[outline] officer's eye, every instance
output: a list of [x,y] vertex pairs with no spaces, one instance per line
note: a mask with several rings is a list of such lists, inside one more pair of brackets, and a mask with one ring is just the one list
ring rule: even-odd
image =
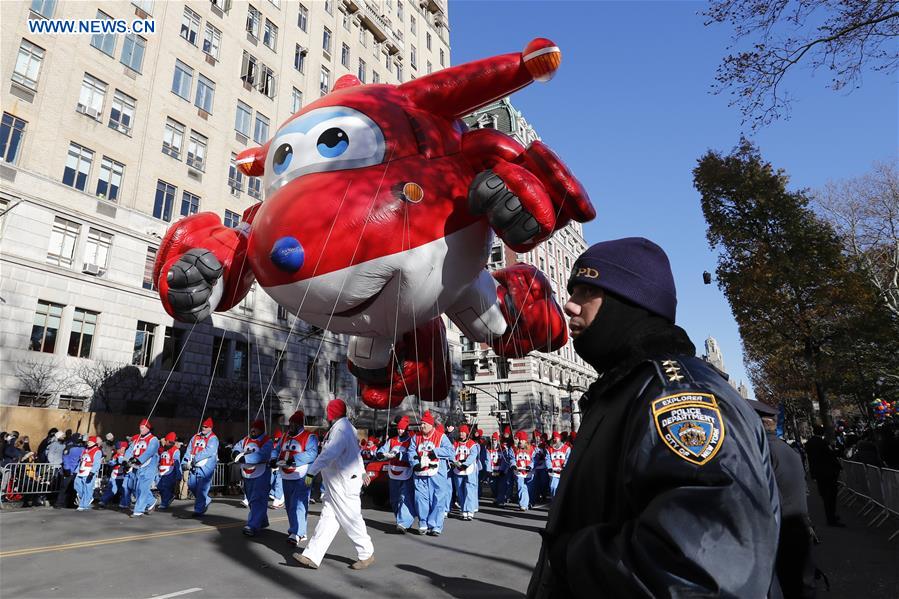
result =
[[319,136],[316,147],[318,151],[323,157],[332,158],[339,156],[345,152],[349,145],[349,140],[347,135],[342,129],[334,127],[327,130]]
[[278,147],[275,153],[273,161],[273,168],[276,174],[280,174],[284,172],[289,165],[293,154],[293,150],[290,144],[285,143]]

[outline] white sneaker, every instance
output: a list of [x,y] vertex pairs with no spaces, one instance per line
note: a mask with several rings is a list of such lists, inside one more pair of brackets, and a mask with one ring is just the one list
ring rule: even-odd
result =
[[272,505],[273,508],[283,508],[285,504],[285,499],[280,499],[282,500],[275,500]]
[[292,534],[290,534],[287,539],[287,543],[295,547],[299,545],[299,539],[298,535]]
[[249,507],[249,503],[247,499],[245,497],[241,502],[243,506],[248,508]]

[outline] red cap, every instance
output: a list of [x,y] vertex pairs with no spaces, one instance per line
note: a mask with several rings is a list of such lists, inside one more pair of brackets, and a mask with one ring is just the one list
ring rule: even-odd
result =
[[128,443],[125,441],[120,441],[117,446],[118,449],[125,449],[128,447]]
[[168,442],[174,442],[177,438],[175,433],[174,432],[170,432],[165,435],[164,440]]
[[506,426],[503,431],[504,435],[511,435],[512,433],[511,428],[510,426]]
[[403,416],[398,422],[397,424],[397,428],[399,429],[406,430],[408,427],[409,423],[409,419],[407,416]]
[[433,416],[429,410],[426,410],[422,416],[421,421],[423,423],[428,423],[434,426],[435,420]]
[[89,437],[88,438],[88,444],[92,444],[91,443],[95,445],[99,444],[99,437],[95,436],[91,436]]
[[152,428],[152,427],[149,420],[147,419],[142,419],[139,426],[145,426],[148,428]]
[[557,431],[553,431],[552,434],[552,438],[555,439],[561,439],[561,434]]
[[476,435],[480,437],[481,436],[483,436],[483,430],[479,428],[476,431]]
[[498,440],[500,437],[499,432],[496,432],[492,433],[492,438]]
[[534,438],[538,438],[541,436],[541,432],[537,429],[534,429],[532,434]]
[[283,435],[283,431],[279,429],[278,429],[274,432],[273,436],[275,440],[276,440],[280,439]]
[[515,434],[515,439],[527,441],[528,439],[527,433],[523,430],[518,430]]
[[260,419],[255,419],[251,425],[251,429],[256,429],[260,431],[265,431],[266,429],[264,421]]
[[462,432],[466,433],[466,434],[470,432],[469,429],[470,428],[466,425],[464,424],[459,427],[459,432],[462,433]]
[[291,415],[289,419],[289,423],[294,424],[294,423],[298,424],[303,425],[304,421],[304,414],[303,410],[297,410]]
[[347,411],[347,407],[344,401],[338,398],[336,398],[328,402],[326,410],[327,419],[333,421],[345,416]]
[[210,418],[206,418],[202,423],[202,428],[213,428],[213,420]]

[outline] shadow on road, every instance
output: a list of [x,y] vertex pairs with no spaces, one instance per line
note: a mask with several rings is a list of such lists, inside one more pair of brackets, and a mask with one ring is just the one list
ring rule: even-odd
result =
[[398,569],[429,578],[432,585],[444,592],[459,599],[475,599],[488,598],[492,599],[519,598],[526,597],[523,593],[496,585],[468,578],[444,576],[417,566],[406,564],[397,564]]

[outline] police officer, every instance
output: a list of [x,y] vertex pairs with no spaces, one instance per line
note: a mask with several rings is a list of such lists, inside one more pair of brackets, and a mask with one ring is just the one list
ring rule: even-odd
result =
[[212,500],[208,496],[218,459],[219,440],[213,431],[214,424],[212,418],[206,418],[201,424],[201,431],[192,437],[185,451],[181,466],[182,470],[189,472],[188,487],[195,498],[193,517],[203,516]]
[[675,322],[676,293],[669,262],[662,249],[644,238],[629,238],[595,244],[576,260],[568,283],[569,299],[565,306],[575,351],[600,374],[581,400],[582,420],[568,467],[564,470],[549,514],[541,553],[528,590],[528,597],[680,597],[719,596],[760,598],[778,590],[774,570],[779,520],[779,505],[765,432],[755,413],[718,372],[695,355],[695,347]]

